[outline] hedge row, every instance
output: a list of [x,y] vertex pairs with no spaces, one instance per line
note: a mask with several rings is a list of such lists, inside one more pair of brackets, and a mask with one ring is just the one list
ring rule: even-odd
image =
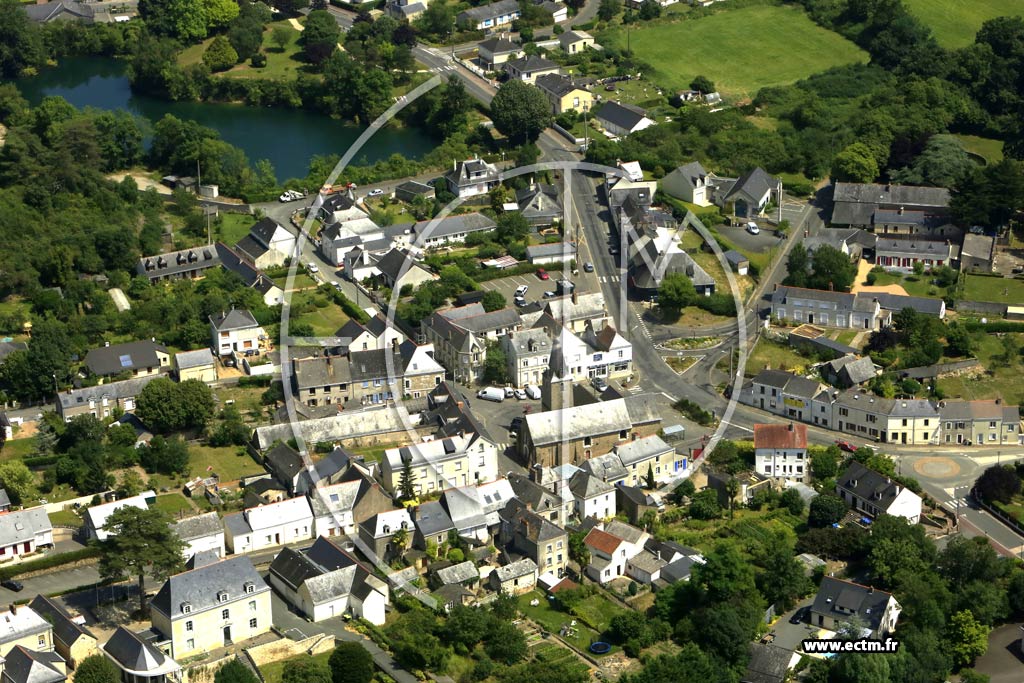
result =
[[979,321],[969,321],[964,324],[967,330],[971,332],[982,331],[993,333],[1006,333],[1013,332],[1024,333],[1024,322],[998,321],[983,323]]
[[24,458],[23,461],[26,466],[30,468],[44,468],[54,464],[58,461],[61,456],[59,455],[46,455],[44,456],[33,456]]
[[249,388],[258,387],[267,388],[272,384],[273,377],[268,375],[262,376],[244,376],[239,378],[238,383],[238,388]]
[[24,562],[18,564],[0,568],[0,581],[32,572],[53,568],[77,562],[82,560],[94,558],[100,555],[99,546],[90,546],[81,549],[65,553],[51,554],[38,559]]

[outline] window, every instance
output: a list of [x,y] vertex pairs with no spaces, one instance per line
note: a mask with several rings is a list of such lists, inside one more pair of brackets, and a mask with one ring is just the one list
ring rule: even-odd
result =
[[254,593],[255,589],[255,585],[252,583],[247,583],[245,586],[245,593],[250,594]]
[[907,419],[903,418],[901,422],[902,422],[901,426],[907,426],[908,422]]
[[989,428],[990,428],[994,429],[997,426],[995,421],[990,421],[989,424]]
[[592,444],[592,437],[590,436],[585,436],[584,439],[584,446],[591,446]]
[[188,639],[186,642],[186,650],[191,650],[195,649],[195,644],[194,639]]
[[185,622],[185,630],[188,631],[193,631],[193,621],[190,620]]
[[624,439],[628,438],[628,430],[620,430],[619,435],[619,439],[625,440]]
[[551,544],[547,544],[546,548],[546,552],[549,553],[553,552],[552,551],[552,546]]
[[257,618],[253,618],[249,620],[249,626],[252,630],[257,628]]
[[558,541],[556,545],[557,549],[562,549],[563,547],[563,541]]
[[46,638],[45,634],[40,634],[38,637],[38,645],[41,647],[45,647],[47,643],[46,642]]
[[183,603],[182,606],[182,613],[187,614],[191,613],[192,609],[191,605],[187,603]]
[[218,593],[218,601],[222,603],[227,602],[229,597],[228,593],[226,591],[222,591]]
[[249,602],[249,611],[251,612],[255,612],[257,608],[257,604],[255,600],[253,600]]
[[927,427],[929,426],[929,419],[924,419],[924,426]]
[[226,620],[230,618],[229,611],[229,609],[223,609],[221,613],[221,618]]

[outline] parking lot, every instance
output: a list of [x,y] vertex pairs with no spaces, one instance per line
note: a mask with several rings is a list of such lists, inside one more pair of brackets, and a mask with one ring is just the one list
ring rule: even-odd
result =
[[[510,306],[513,302],[515,290],[525,284],[528,288],[525,298],[528,303],[536,301],[543,301],[543,296],[546,291],[555,292],[555,282],[563,277],[563,272],[559,270],[548,270],[542,265],[537,268],[545,268],[549,276],[549,280],[542,280],[534,273],[510,276],[482,282],[479,286],[486,291],[498,291],[502,293]],[[585,291],[582,288],[578,291]],[[578,287],[582,287],[578,282]]]
[[739,225],[720,225],[717,229],[722,236],[735,246],[745,251],[759,253],[767,251],[781,242],[781,238],[775,236],[775,227],[764,220],[754,219],[760,229],[760,234],[754,235],[746,230],[746,221]]

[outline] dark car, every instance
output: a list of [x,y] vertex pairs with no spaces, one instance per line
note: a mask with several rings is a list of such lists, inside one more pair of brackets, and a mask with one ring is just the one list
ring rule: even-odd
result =
[[16,592],[21,592],[24,588],[22,583],[14,579],[8,579],[0,582],[0,586],[9,590]]
[[854,453],[857,449],[854,445],[849,442],[841,440],[836,440],[835,444],[840,450],[851,453]]
[[799,609],[790,617],[789,622],[792,624],[799,624],[804,622],[808,607],[805,606]]
[[510,424],[509,431],[517,433],[519,432],[523,423],[523,417],[514,417]]

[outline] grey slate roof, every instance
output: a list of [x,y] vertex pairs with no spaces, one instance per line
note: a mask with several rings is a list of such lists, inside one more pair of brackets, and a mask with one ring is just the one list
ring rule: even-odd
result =
[[57,396],[63,409],[72,409],[78,406],[87,406],[90,400],[94,400],[98,403],[105,397],[115,400],[120,400],[126,398],[137,397],[148,383],[159,376],[157,374],[115,382],[111,382],[91,387],[85,387],[62,392]]
[[616,447],[615,452],[626,467],[634,464],[648,460],[661,454],[674,450],[657,435],[651,435]]
[[646,111],[639,107],[633,105],[611,101],[607,101],[593,112],[593,115],[600,120],[606,121],[616,126],[630,131],[646,117]]
[[750,643],[748,647],[750,656],[746,670],[741,679],[741,683],[781,683],[785,680],[790,660],[793,656],[793,652],[771,644],[761,643]]
[[547,92],[557,97],[562,97],[577,89],[585,89],[581,86],[576,84],[574,80],[568,76],[561,74],[552,73],[539,76],[535,79],[534,85],[543,91]]
[[39,652],[30,650],[20,645],[16,645],[6,656],[3,668],[3,683],[57,683],[66,680],[67,676],[61,672],[65,661],[55,652]]
[[175,360],[176,364],[179,369],[187,369],[206,366],[215,364],[215,360],[211,350],[208,348],[182,352],[175,354]]
[[628,470],[623,466],[621,461],[615,453],[610,453],[603,455],[590,458],[582,463],[581,468],[586,471],[603,480],[621,479],[628,475]]
[[217,512],[209,512],[177,521],[174,525],[174,531],[179,538],[185,542],[217,534],[223,533],[223,526]]
[[560,68],[557,63],[542,57],[535,55],[529,55],[522,58],[510,60],[506,63],[506,68],[511,67],[517,70],[521,73],[530,73],[538,71],[543,71]]
[[973,258],[984,259],[991,259],[993,254],[994,240],[991,236],[969,233],[964,236],[961,251],[961,257],[969,256]]
[[485,50],[494,54],[504,54],[515,53],[521,49],[521,45],[499,36],[496,36],[480,42],[477,48]]
[[28,346],[26,342],[8,342],[0,341],[0,364],[9,355],[15,351],[23,350],[27,350]]
[[576,249],[575,244],[561,242],[536,245],[531,245],[526,248],[527,259],[555,257],[560,257],[565,261],[576,258]]
[[519,12],[519,3],[515,0],[499,0],[490,4],[471,8],[460,13],[460,17],[471,19],[478,22],[497,18],[503,15]]
[[496,223],[489,217],[478,212],[449,216],[439,221],[430,229],[429,226],[434,223],[433,219],[420,221],[414,224],[411,229],[414,240],[422,238],[442,237],[462,233],[469,233],[493,229],[496,227]]
[[[6,489],[0,487],[0,508],[9,508],[11,505],[11,501]],[[0,413],[0,423],[1,423],[7,420],[6,413]],[[0,424],[0,427],[5,427],[8,425]]]
[[299,473],[304,467],[301,455],[288,444],[282,442],[277,444],[269,451],[264,455],[264,459],[272,471],[281,477],[288,479],[284,484],[290,484],[293,477]]
[[149,672],[158,671],[168,666],[173,662],[157,648],[146,642],[140,636],[119,625],[115,632],[103,648],[112,659],[123,669],[135,672]]
[[250,230],[249,234],[262,244],[266,246],[269,246],[274,234],[280,226],[276,221],[269,217],[264,217],[257,222]]
[[503,582],[531,574],[536,573],[538,569],[536,564],[532,559],[526,558],[498,568],[494,570],[494,574],[498,577],[499,581]]
[[479,571],[472,561],[467,560],[461,563],[439,569],[436,573],[438,580],[444,585],[462,583],[466,581],[470,581],[479,580]]
[[44,508],[36,507],[0,514],[0,546],[7,547],[33,538],[39,533],[43,533],[48,530],[52,530],[52,526]]
[[836,486],[849,492],[858,498],[869,502],[881,510],[886,511],[904,487],[879,473],[869,469],[854,460],[836,480]]
[[839,621],[849,621],[855,614],[870,630],[875,630],[880,626],[886,605],[891,597],[889,593],[858,584],[826,576],[822,580],[817,594],[811,607],[811,613],[829,616]]
[[440,534],[444,534],[451,530],[455,529],[455,525],[439,501],[434,500],[423,503],[416,508],[414,522],[421,535],[426,538]]
[[55,638],[63,644],[69,647],[83,636],[95,640],[95,636],[86,628],[74,622],[66,610],[49,597],[39,594],[29,603],[29,607],[52,625]]
[[850,385],[856,385],[867,381],[875,376],[876,372],[874,365],[870,357],[857,358],[850,356],[844,356],[828,363],[834,373]]
[[753,198],[760,199],[766,193],[777,188],[779,183],[778,179],[771,176],[760,167],[756,167],[736,180],[736,181],[725,197],[727,201],[740,193],[744,193]]
[[887,415],[891,417],[909,418],[924,417],[938,417],[938,413],[935,407],[930,401],[921,399],[889,399],[851,390],[852,391],[841,392],[837,398],[836,403],[844,407],[851,407]]
[[140,258],[136,266],[136,273],[149,277],[161,277],[174,276],[179,274],[212,268],[220,264],[221,258],[216,248],[210,245],[192,248]]
[[880,307],[884,310],[899,311],[905,308],[911,308],[920,313],[939,316],[944,311],[944,303],[941,299],[922,297],[907,296],[882,292],[869,295],[879,302]]
[[211,322],[217,331],[227,331],[241,329],[246,329],[259,326],[252,313],[245,309],[231,309],[230,311],[222,312],[210,317]]
[[575,497],[581,499],[587,499],[607,493],[612,492],[614,487],[592,474],[582,470],[574,474],[569,481],[569,486],[570,490]]
[[271,251],[269,247],[261,243],[254,237],[250,234],[245,236],[237,242],[234,246],[235,251],[244,255],[250,262],[254,262],[260,257]]
[[85,364],[94,375],[115,375],[127,370],[131,370],[160,367],[160,362],[156,352],[168,353],[166,347],[149,340],[143,340],[111,345],[92,349],[86,354]]
[[235,556],[207,566],[172,576],[165,582],[152,601],[152,607],[162,612],[173,620],[182,615],[181,605],[190,604],[193,614],[220,606],[217,595],[222,591],[227,593],[230,601],[246,596],[246,586],[252,584],[254,591],[253,595],[270,590],[247,556]]

